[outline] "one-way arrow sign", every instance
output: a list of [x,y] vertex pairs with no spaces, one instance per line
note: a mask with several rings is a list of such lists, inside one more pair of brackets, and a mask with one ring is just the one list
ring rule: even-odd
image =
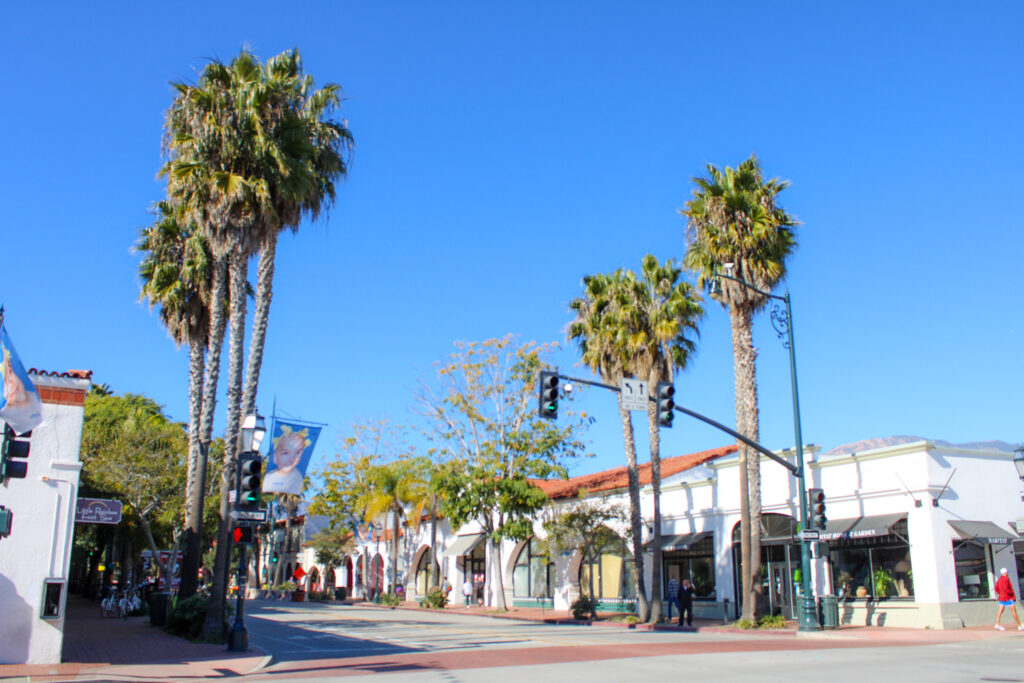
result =
[[229,517],[238,521],[266,522],[267,518],[267,510],[265,509],[251,510],[233,509],[229,511]]

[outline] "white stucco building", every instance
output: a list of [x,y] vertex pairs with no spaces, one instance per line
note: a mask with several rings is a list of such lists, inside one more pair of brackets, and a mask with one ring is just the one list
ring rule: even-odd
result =
[[[942,446],[928,440],[854,453],[823,455],[812,445],[805,450],[807,485],[825,490],[828,524],[812,554],[812,579],[815,595],[837,596],[840,623],[949,628],[992,623],[995,614],[994,581],[1004,566],[1017,586],[1024,577],[1024,541],[1018,541],[1017,519],[1024,521],[1023,487],[1007,451]],[[739,615],[738,594],[739,532],[738,461],[735,445],[662,460],[662,578],[690,578],[698,592],[694,610],[698,617],[732,619]],[[577,553],[547,562],[535,541],[501,543],[501,584],[507,605],[538,605],[564,611],[587,587],[589,574],[595,575],[595,592],[606,610],[633,611],[635,603],[633,571],[625,543],[607,549],[599,562],[585,567]],[[797,481],[783,466],[762,458],[762,603],[758,610],[795,616],[801,547],[794,539],[799,518]],[[485,578],[481,598],[493,606],[498,584],[483,536],[474,524],[453,531],[443,519],[438,521],[437,552],[442,577],[453,586],[451,601],[462,601],[460,588],[466,578]],[[391,589],[389,549],[390,530],[358,539],[357,550],[334,573],[334,584],[361,598]],[[537,538],[544,537],[542,521],[585,489],[591,499],[628,505],[625,467],[566,480],[539,483],[553,501],[534,523]],[[399,582],[411,599],[424,594],[431,562],[430,525],[428,520],[416,528],[404,528],[399,540]],[[651,477],[648,466],[641,468],[646,584],[651,584]],[[311,551],[301,558],[307,571],[315,564]],[[316,575],[326,578],[329,568],[320,567]],[[792,450],[779,454],[792,462]]]
[[[11,535],[0,542],[0,663],[60,663],[61,656],[68,574],[81,463],[79,459],[85,397],[90,385],[91,371],[53,373],[31,370],[29,374],[43,401],[43,423],[32,431],[27,474],[24,479],[13,479],[0,488],[0,504],[14,512]],[[51,586],[45,599],[47,583]]]

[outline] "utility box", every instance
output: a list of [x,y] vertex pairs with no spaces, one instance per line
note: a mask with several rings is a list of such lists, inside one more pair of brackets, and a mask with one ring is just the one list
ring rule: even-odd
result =
[[168,610],[170,594],[162,591],[154,592],[150,597],[150,621],[153,626],[165,626],[167,622]]
[[838,598],[833,595],[822,595],[819,600],[819,606],[820,622],[823,628],[834,630],[839,628],[839,621]]

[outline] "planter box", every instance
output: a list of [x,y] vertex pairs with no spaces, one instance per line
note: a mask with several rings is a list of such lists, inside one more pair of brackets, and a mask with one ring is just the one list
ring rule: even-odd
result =
[[302,590],[296,590],[291,592],[291,601],[298,602],[304,602],[306,598],[306,592]]

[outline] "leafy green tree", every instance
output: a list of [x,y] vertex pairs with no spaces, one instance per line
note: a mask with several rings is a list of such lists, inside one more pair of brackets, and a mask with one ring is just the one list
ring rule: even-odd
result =
[[512,336],[475,343],[458,342],[449,361],[438,365],[439,390],[423,384],[419,398],[423,413],[428,417],[438,452],[452,464],[437,486],[444,496],[440,511],[456,529],[474,519],[486,533],[489,550],[488,584],[493,590],[499,611],[505,609],[500,539],[523,539],[531,535],[534,516],[547,502],[547,496],[531,482],[530,478],[566,477],[565,464],[584,455],[584,445],[577,436],[588,419],[563,412],[562,427],[536,415],[536,383],[540,371],[546,367],[539,356],[550,348],[529,343],[515,347]]
[[[606,548],[618,543],[621,539],[612,526],[628,526],[628,514],[625,508],[620,505],[610,504],[606,501],[590,501],[585,498],[586,493],[581,491],[579,500],[552,519],[543,524],[547,535],[545,543],[551,554],[566,552],[579,552],[584,565],[593,567],[599,560]],[[588,595],[592,597],[596,596],[594,584],[594,571],[588,573]],[[592,604],[591,618],[596,618],[596,610],[597,604],[596,599]]]
[[331,568],[336,568],[344,562],[346,555],[354,549],[353,534],[340,532],[330,529],[323,529],[311,538],[308,543],[314,549],[317,562]]
[[[738,431],[754,441],[759,441],[759,416],[756,374],[756,352],[752,337],[753,316],[769,302],[767,298],[735,282],[717,276],[728,262],[733,264],[730,274],[764,291],[769,291],[785,279],[787,261],[797,246],[795,231],[798,221],[780,206],[778,196],[790,183],[774,178],[765,180],[758,158],[753,155],[735,168],[707,166],[707,176],[694,178],[693,196],[679,212],[687,218],[685,266],[698,274],[698,285],[709,289],[712,281],[719,280],[720,289],[710,295],[729,312],[734,360],[736,420]],[[753,620],[756,612],[757,593],[760,589],[760,455],[740,441],[739,454],[741,513],[741,549],[743,618]]]
[[[152,400],[137,395],[118,396],[93,393],[87,396],[83,431],[82,456],[83,462],[82,487],[86,490],[102,490],[125,503],[131,516],[137,519],[155,559],[159,563],[157,537],[161,528],[169,530],[176,547],[183,520],[181,482],[185,474],[187,439],[183,425],[170,421]],[[170,559],[160,567],[166,582],[170,586]]]
[[[278,233],[285,227],[296,228],[304,215],[316,216],[334,197],[334,181],[346,173],[345,156],[352,142],[345,125],[321,118],[340,102],[337,85],[314,91],[312,77],[304,76],[297,50],[280,55],[264,64],[245,50],[228,65],[215,60],[205,67],[197,85],[176,84],[178,95],[167,116],[167,146],[170,157],[163,170],[171,199],[182,207],[185,218],[196,223],[209,243],[214,260],[211,294],[211,340],[224,333],[223,302],[229,302],[229,345],[225,466],[230,466],[237,453],[241,418],[254,408],[271,296],[274,253]],[[257,289],[257,306],[246,387],[243,393],[243,365],[248,259],[261,251]],[[223,605],[227,586],[220,580],[213,587],[205,632],[208,636],[223,632]],[[221,481],[221,520],[216,567],[222,577],[228,561],[227,479]],[[206,382],[203,408],[212,416],[216,381]]]

